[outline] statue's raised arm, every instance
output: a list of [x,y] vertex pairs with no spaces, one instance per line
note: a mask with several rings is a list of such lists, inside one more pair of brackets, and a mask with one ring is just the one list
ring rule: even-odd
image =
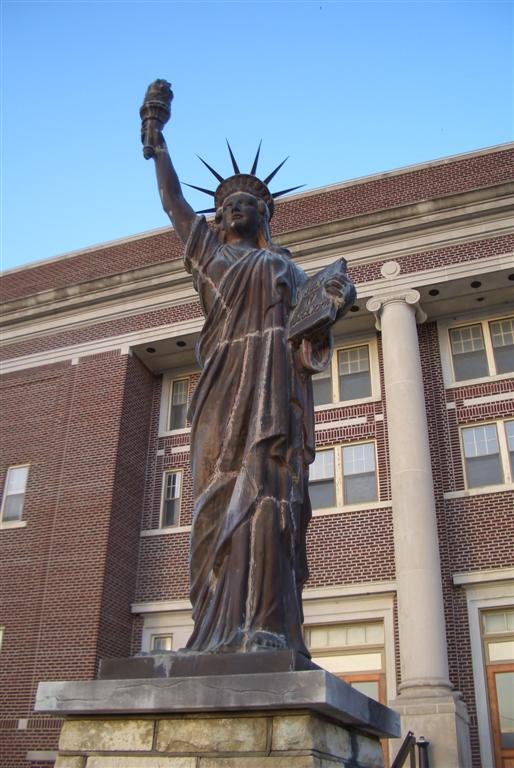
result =
[[159,191],[163,207],[183,243],[187,242],[195,216],[193,209],[184,198],[179,180],[171,160],[162,132],[163,127],[169,119],[171,113],[170,109],[173,96],[170,85],[166,80],[158,79],[151,84],[147,90],[140,114],[142,120],[141,135],[143,146],[143,154],[146,159],[154,158]]

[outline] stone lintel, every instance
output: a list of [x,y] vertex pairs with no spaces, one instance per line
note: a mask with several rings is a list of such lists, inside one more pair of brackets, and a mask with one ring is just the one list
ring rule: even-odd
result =
[[340,723],[380,737],[400,737],[400,721],[397,713],[362,694],[330,673],[320,670],[263,674],[201,676],[186,678],[171,678],[52,682],[41,682],[38,687],[35,711],[64,715],[86,714],[90,715],[121,714],[128,718],[138,714],[177,713],[264,712],[301,709],[323,714]]

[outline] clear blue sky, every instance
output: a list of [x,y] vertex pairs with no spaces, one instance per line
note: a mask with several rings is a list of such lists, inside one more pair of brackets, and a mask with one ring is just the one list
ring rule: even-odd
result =
[[[200,154],[224,175],[231,172],[224,137],[228,137],[243,168],[248,171],[259,139],[263,138],[260,172],[267,173],[287,155],[291,157],[272,184],[272,191],[303,183],[306,189],[514,140],[513,2],[486,1],[408,2],[298,2],[226,2],[108,1],[65,2],[2,0],[2,269],[167,225],[154,184],[153,161],[145,161],[141,153],[138,110],[148,83],[160,76],[172,82],[175,98],[166,137],[181,180],[212,188],[214,180],[194,155]],[[188,197],[196,209],[209,206],[209,199],[192,191]]]

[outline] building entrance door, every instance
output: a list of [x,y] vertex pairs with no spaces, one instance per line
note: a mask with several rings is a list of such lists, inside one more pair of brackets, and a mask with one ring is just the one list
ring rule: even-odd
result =
[[496,768],[514,768],[514,664],[499,664],[497,665],[488,665],[487,672],[488,689]]

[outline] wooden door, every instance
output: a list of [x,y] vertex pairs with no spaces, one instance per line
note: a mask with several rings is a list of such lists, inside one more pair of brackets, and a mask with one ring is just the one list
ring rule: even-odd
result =
[[488,664],[487,669],[487,678],[495,761],[495,768],[514,768],[514,663]]

